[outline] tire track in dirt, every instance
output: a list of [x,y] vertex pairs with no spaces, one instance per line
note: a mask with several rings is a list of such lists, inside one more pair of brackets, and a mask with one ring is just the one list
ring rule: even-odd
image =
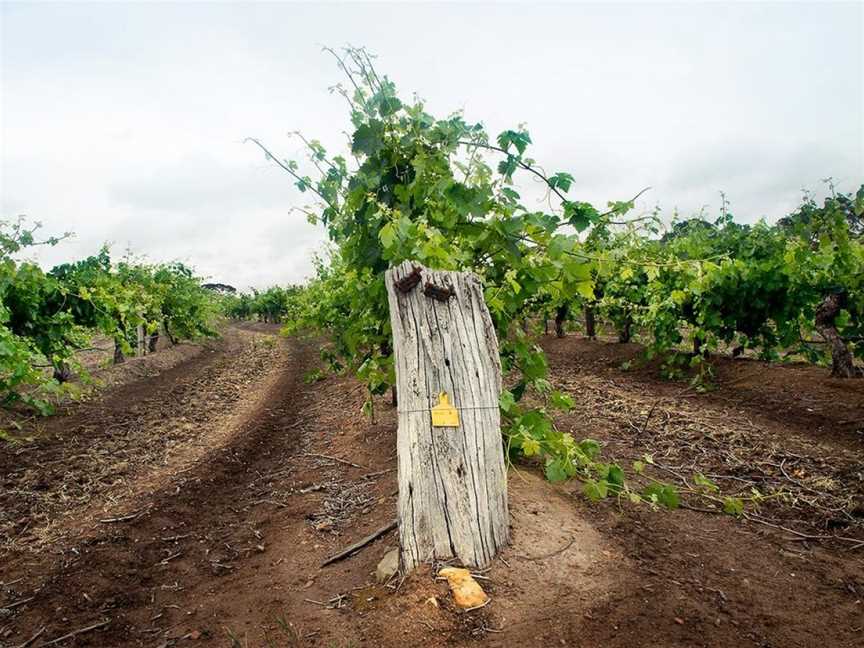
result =
[[[79,530],[66,528],[65,522],[88,508],[106,518],[120,516],[124,502],[145,486],[137,483],[142,475],[153,476],[155,467],[170,468],[188,461],[214,441],[213,436],[225,427],[225,419],[241,409],[245,393],[267,379],[280,352],[274,344],[265,344],[260,334],[231,329],[219,340],[200,348],[199,353],[162,373],[106,390],[95,398],[69,407],[69,414],[33,422],[20,436],[33,438],[30,442],[0,445],[0,550],[34,549]],[[139,361],[146,372],[148,357]]]
[[[0,575],[1,608],[19,600],[35,597],[16,610],[11,623],[0,617],[0,642],[26,640],[31,632],[46,627],[45,637],[59,636],[70,630],[110,618],[110,625],[89,637],[82,635],[74,640],[82,645],[123,645],[136,608],[150,607],[151,587],[171,586],[163,581],[169,565],[180,564],[181,551],[165,552],[186,537],[218,540],[214,534],[238,515],[234,506],[234,485],[247,482],[253,466],[261,468],[285,452],[292,453],[295,434],[282,434],[293,413],[292,401],[304,369],[315,353],[310,344],[280,342],[272,361],[274,377],[256,399],[255,389],[262,388],[262,380],[245,379],[252,392],[205,389],[206,396],[224,397],[228,409],[237,408],[246,417],[226,416],[220,435],[196,436],[198,452],[182,458],[195,464],[175,472],[154,470],[131,482],[136,491],[127,503],[142,514],[133,519],[93,526],[91,518],[65,520],[68,527],[76,530],[76,539],[65,546],[56,539],[48,551],[32,552],[22,549],[6,553]],[[114,420],[136,420],[137,404],[160,400],[189,414],[185,417],[192,425],[209,423],[197,407],[201,382],[219,383],[220,373],[237,366],[230,356],[239,349],[235,332],[229,332],[225,346],[171,369],[143,385],[122,386],[103,401],[66,419],[66,425],[92,425],[94,414],[107,411]],[[226,558],[209,557],[214,572],[231,569]],[[251,416],[236,402],[245,396],[258,408]],[[45,455],[67,455],[63,448],[47,445]],[[82,444],[98,452],[100,439],[93,438]],[[138,396],[133,405],[127,398],[130,391]],[[190,433],[190,428],[182,425],[181,432]],[[253,374],[264,366],[252,366]],[[43,456],[42,448],[31,456]],[[221,417],[226,407],[219,407]]]

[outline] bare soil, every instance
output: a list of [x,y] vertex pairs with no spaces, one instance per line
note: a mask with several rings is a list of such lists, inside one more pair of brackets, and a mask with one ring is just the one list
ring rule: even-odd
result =
[[727,494],[746,496],[754,488],[767,497],[743,519],[723,515],[705,498],[685,494],[686,509],[670,512],[609,500],[592,504],[579,495],[579,483],[550,486],[532,465],[515,466],[509,478],[514,542],[479,580],[492,597],[490,606],[467,613],[455,610],[445,584],[429,568],[381,586],[374,581],[375,564],[397,540],[392,531],[343,561],[321,568],[323,560],[395,517],[395,411],[382,399],[376,401],[376,422],[362,417],[363,388],[352,378],[333,376],[309,385],[303,376],[319,364],[316,341],[278,338],[272,325],[231,327],[221,339],[159,361],[162,352],[135,361],[140,376],[111,381],[98,398],[72,406],[53,419],[27,422],[18,442],[0,447],[0,646],[373,646],[749,646],[841,648],[864,645],[864,383],[829,379],[819,367],[772,366],[748,360],[720,360],[715,391],[703,394],[658,379],[651,366],[624,372],[619,365],[637,355],[638,347],[577,338],[545,339],[554,383],[573,394],[578,408],[556,420],[560,427],[604,442],[606,455],[625,466],[649,453],[648,474],[679,484],[685,492],[697,471],[709,476]]

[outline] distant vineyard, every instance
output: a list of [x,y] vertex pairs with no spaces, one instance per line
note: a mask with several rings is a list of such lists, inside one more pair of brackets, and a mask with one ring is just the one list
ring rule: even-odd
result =
[[643,331],[648,356],[661,356],[667,373],[678,377],[693,369],[696,382],[710,379],[709,355],[728,348],[736,356],[750,348],[766,361],[796,356],[815,362],[831,361],[833,376],[848,378],[862,376],[853,358],[864,358],[864,241],[862,237],[864,186],[853,196],[834,193],[820,205],[807,196],[801,207],[772,226],[761,221],[753,225],[737,224],[725,206],[717,220],[693,219],[678,221],[662,232],[659,220],[615,232],[611,227],[596,227],[589,235],[582,249],[598,258],[592,272],[592,296],[554,301],[554,296],[539,296],[536,304],[553,303],[559,323],[576,307],[587,313],[587,321],[598,315],[613,324],[621,341],[629,341],[632,331]]
[[79,353],[91,349],[94,336],[104,336],[113,341],[115,362],[122,362],[142,333],[150,350],[155,350],[161,330],[172,342],[214,335],[213,319],[217,312],[216,295],[202,287],[200,279],[182,263],[150,264],[128,258],[113,263],[107,248],[81,261],[60,265],[45,273],[36,263],[16,259],[34,245],[57,245],[61,239],[56,237],[38,241],[35,236],[38,226],[28,226],[23,219],[12,222],[0,221],[0,401],[5,406],[21,403],[47,415],[57,398],[74,390],[69,380],[75,372],[86,379],[86,372],[78,360]]
[[262,291],[254,290],[249,293],[234,293],[226,294],[221,301],[223,313],[231,319],[242,320],[256,320],[271,323],[280,323],[293,320],[298,314],[297,307],[297,299],[302,291],[301,287],[291,286],[285,288],[274,286]]

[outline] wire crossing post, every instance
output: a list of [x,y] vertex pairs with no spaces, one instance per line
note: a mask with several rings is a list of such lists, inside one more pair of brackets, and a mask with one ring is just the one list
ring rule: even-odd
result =
[[407,571],[426,561],[457,559],[467,566],[486,567],[509,539],[507,485],[498,402],[502,384],[498,344],[479,278],[472,273],[433,271],[410,261],[388,270],[386,277],[394,350],[398,400],[398,518],[402,567]]

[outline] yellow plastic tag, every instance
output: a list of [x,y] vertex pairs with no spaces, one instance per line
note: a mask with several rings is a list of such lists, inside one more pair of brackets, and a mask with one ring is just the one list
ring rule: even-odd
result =
[[459,427],[459,414],[457,409],[450,403],[447,393],[443,392],[439,396],[439,404],[431,408],[432,422],[432,427]]

